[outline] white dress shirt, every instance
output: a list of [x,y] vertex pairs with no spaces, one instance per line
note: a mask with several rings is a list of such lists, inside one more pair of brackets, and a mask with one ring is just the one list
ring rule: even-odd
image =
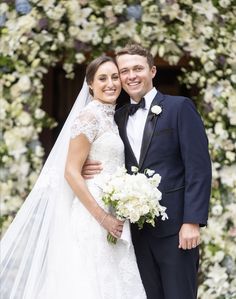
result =
[[[132,115],[129,116],[126,129],[127,131],[127,136],[132,149],[136,158],[137,162],[139,162],[141,149],[142,141],[143,137],[143,133],[148,113],[152,102],[157,93],[157,91],[155,87],[154,87],[144,96],[145,100],[145,109],[138,109],[136,113]],[[131,103],[133,104],[137,104],[138,103],[131,99]]]

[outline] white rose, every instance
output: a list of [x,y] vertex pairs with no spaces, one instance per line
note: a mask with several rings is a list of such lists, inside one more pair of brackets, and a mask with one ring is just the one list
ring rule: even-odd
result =
[[25,92],[29,90],[31,86],[31,82],[29,77],[27,75],[23,75],[19,80],[17,84],[19,88],[22,92]]
[[218,205],[214,205],[212,208],[212,214],[216,216],[218,216],[222,214],[223,210],[223,209],[222,205],[216,204]]
[[17,119],[17,122],[22,125],[25,126],[29,125],[31,122],[31,116],[26,111],[22,111]]
[[225,8],[229,6],[230,4],[230,0],[220,0],[219,3],[221,7]]
[[224,128],[222,123],[218,122],[215,124],[214,130],[216,135],[217,134],[219,136],[226,138],[228,138],[228,133]]
[[33,61],[31,65],[33,69],[34,68],[38,67],[38,65],[39,65],[41,60],[39,59],[41,58],[37,58],[33,60]]
[[62,32],[58,32],[57,36],[58,40],[62,43],[65,41],[65,37],[63,33]]
[[154,178],[152,178],[155,183],[155,186],[158,186],[159,185],[161,180],[161,176],[160,175],[156,173],[153,177]]
[[37,145],[36,144],[35,151],[35,155],[39,157],[42,157],[44,154],[44,150],[41,146]]
[[149,208],[148,205],[143,205],[141,208],[141,214],[145,215],[146,214],[149,212]]
[[83,53],[77,53],[75,56],[77,63],[81,64],[81,63],[85,61],[86,58],[85,57]]
[[45,111],[41,110],[43,109],[38,108],[35,110],[35,114],[34,115],[36,119],[42,119],[45,115]]
[[103,39],[103,43],[108,44],[110,44],[112,39],[111,36],[107,36]]
[[234,152],[227,151],[226,153],[226,157],[228,160],[233,162],[234,160],[235,162],[235,156],[236,156]]
[[162,108],[160,106],[156,105],[154,105],[153,107],[152,105],[151,112],[157,115],[161,113],[162,112]]
[[234,83],[236,83],[236,75],[234,74],[232,74],[231,77],[231,81]]
[[4,99],[0,99],[1,104],[0,105],[0,120],[4,120],[6,116],[7,112],[8,108],[9,110],[9,105],[7,101]]
[[234,187],[236,184],[236,164],[232,164],[234,165],[227,166],[223,166],[221,170],[219,172],[221,179],[222,183],[230,187]]
[[131,170],[133,173],[137,173],[139,169],[135,166],[133,166],[132,165]]
[[152,176],[155,172],[154,170],[146,169],[146,173],[148,176]]
[[15,85],[12,85],[10,89],[10,93],[13,98],[15,98],[19,97],[20,93],[20,89],[18,85],[17,84],[13,84]]

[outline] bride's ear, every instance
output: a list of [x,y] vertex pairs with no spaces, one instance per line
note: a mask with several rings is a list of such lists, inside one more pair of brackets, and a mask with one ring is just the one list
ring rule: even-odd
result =
[[88,85],[89,89],[89,92],[93,97],[94,93],[93,95],[93,90],[91,84]]

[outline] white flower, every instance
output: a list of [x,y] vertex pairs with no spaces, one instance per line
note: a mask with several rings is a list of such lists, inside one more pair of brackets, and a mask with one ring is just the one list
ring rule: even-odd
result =
[[[155,171],[148,169],[144,173],[135,173],[131,175],[127,173],[124,167],[117,170],[111,177],[107,178],[106,183],[99,184],[98,180],[97,183],[103,192],[103,201],[108,205],[114,208],[116,215],[121,218],[130,220],[131,223],[137,223],[140,229],[145,222],[149,223],[154,226],[155,224],[154,218],[160,215],[162,220],[167,219],[166,208],[160,205],[159,202],[163,194],[157,189],[157,185],[160,181],[160,176],[157,174],[151,177],[146,176],[145,174],[153,175]],[[137,167],[132,166],[132,170],[137,171]]]
[[45,115],[45,111],[41,110],[43,109],[38,108],[35,110],[35,114],[34,115],[36,119],[42,119]]
[[162,108],[158,105],[155,105],[151,107],[151,112],[157,115],[161,113],[162,112]]
[[221,7],[225,8],[229,6],[231,2],[230,0],[220,0],[219,3]]
[[75,56],[77,63],[80,64],[86,60],[86,58],[83,53],[77,53]]
[[232,162],[236,161],[235,160],[236,154],[234,152],[228,151],[227,151],[225,155],[228,160]]
[[19,80],[17,84],[19,88],[22,92],[24,92],[28,91],[31,87],[31,83],[30,79],[27,75],[23,75]]
[[166,5],[162,7],[161,12],[165,17],[165,15],[169,16],[170,20],[172,20],[176,18],[177,18],[180,13],[180,9],[179,4],[175,3],[170,4],[172,5]]
[[218,11],[216,7],[212,4],[212,1],[202,0],[200,2],[193,4],[193,9],[198,13],[206,16],[206,18],[210,21],[212,21],[214,17],[214,15],[218,13]]
[[58,5],[48,9],[48,10],[45,11],[48,17],[52,19],[52,20],[56,20],[56,21],[61,19],[64,14],[66,10],[65,9],[62,5],[58,4]]
[[154,175],[151,179],[152,179],[153,183],[156,187],[160,184],[161,180],[161,176],[157,173],[155,174]]
[[150,177],[151,175],[152,177],[155,172],[154,170],[146,169],[145,174],[146,174]]
[[2,14],[8,11],[9,8],[7,4],[5,3],[1,3],[0,6],[0,14]]
[[214,205],[212,208],[212,214],[216,216],[218,216],[222,214],[223,210],[223,209],[222,205],[216,204],[218,205]]
[[17,158],[21,155],[27,151],[27,149],[24,140],[20,138],[21,137],[16,134],[16,130],[11,129],[13,130],[9,131],[11,130],[5,132],[4,134],[4,138],[6,145],[7,145],[9,154],[15,156],[13,157]]
[[234,165],[226,166],[225,166],[219,171],[222,183],[230,187],[232,187],[236,186],[236,164],[232,164]]
[[133,166],[132,165],[131,170],[133,173],[137,173],[139,169],[137,168],[139,167]]
[[22,111],[18,117],[16,121],[17,121],[17,123],[21,125],[26,126],[30,124],[32,120],[30,114],[28,112],[24,111]]

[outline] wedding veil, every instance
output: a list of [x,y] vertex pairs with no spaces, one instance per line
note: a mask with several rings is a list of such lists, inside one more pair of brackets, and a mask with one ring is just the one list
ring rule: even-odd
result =
[[70,136],[70,128],[79,111],[91,100],[88,86],[85,81],[83,86],[47,160],[41,172],[35,185],[23,204],[9,228],[5,234],[0,244],[1,251],[0,256],[0,292],[3,299],[35,299],[44,282],[46,269],[50,246],[49,237],[59,246],[63,239],[64,228],[69,218],[69,213],[74,194],[64,178],[64,171]]

